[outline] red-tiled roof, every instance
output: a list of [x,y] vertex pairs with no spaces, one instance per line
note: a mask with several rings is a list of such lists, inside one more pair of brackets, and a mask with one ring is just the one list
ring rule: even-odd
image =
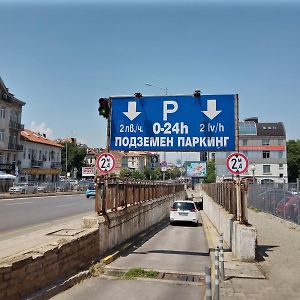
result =
[[54,141],[48,139],[42,136],[41,136],[34,132],[27,129],[23,129],[25,130],[21,131],[21,137],[23,140],[37,143],[44,144],[57,147],[63,148],[63,146],[59,144]]

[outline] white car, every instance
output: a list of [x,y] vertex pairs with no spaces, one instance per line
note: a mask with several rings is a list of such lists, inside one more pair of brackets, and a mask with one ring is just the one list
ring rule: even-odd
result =
[[37,193],[37,185],[36,185],[33,183],[20,183],[14,186],[9,188],[9,193],[13,194],[14,193],[19,193],[23,194],[30,193]]
[[191,201],[182,200],[178,201],[175,201],[172,206],[171,208],[170,215],[170,223],[176,222],[178,221],[193,222],[194,224],[198,224],[199,217],[197,208],[194,202],[195,201]]

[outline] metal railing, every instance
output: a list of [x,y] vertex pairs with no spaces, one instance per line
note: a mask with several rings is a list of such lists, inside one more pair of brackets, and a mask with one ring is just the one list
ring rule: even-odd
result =
[[8,149],[12,150],[23,151],[23,145],[13,143],[9,143],[8,145]]
[[18,122],[10,120],[9,125],[9,127],[15,129],[20,130],[24,130],[24,124],[22,124]]
[[96,200],[98,196],[98,206],[96,202],[96,211],[99,213],[104,213],[110,210],[117,210],[117,208],[125,208],[128,206],[137,204],[159,198],[164,196],[173,195],[176,193],[184,190],[184,185],[179,183],[167,183],[150,181],[140,180],[135,180],[131,179],[121,180],[117,178],[108,179],[107,188],[107,192],[105,189],[105,181],[101,179],[97,183],[97,189]]
[[[227,211],[231,214],[233,214],[235,219],[237,220],[237,193],[236,182],[225,182],[223,183],[219,183],[203,184],[202,187],[206,194],[212,198],[215,202],[223,207]],[[243,212],[245,211],[245,207],[242,207],[245,205],[247,196],[247,184],[241,183],[240,193],[241,205],[241,221],[247,223],[247,219]]]

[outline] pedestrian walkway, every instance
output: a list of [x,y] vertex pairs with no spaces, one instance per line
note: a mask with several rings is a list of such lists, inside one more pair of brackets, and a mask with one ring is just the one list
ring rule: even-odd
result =
[[[242,278],[242,276],[237,276],[240,278],[229,278],[222,284],[220,293],[221,299],[229,299],[233,300],[246,299],[281,300],[285,299],[292,300],[300,299],[300,277],[299,273],[300,261],[300,226],[295,225],[270,215],[260,212],[249,210],[249,221],[257,230],[258,237],[257,254],[257,261],[256,265],[265,277],[265,279],[258,279]],[[230,276],[227,271],[227,276]],[[227,263],[232,263],[233,261]]]

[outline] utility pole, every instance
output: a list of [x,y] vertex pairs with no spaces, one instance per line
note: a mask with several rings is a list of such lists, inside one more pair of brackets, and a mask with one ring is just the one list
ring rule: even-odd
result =
[[66,179],[67,177],[67,166],[68,156],[68,152],[67,148],[68,150],[67,143],[66,141],[66,148],[65,146],[66,151],[65,149],[66,154],[65,152],[66,164],[65,162],[66,166],[65,164],[66,170]]

